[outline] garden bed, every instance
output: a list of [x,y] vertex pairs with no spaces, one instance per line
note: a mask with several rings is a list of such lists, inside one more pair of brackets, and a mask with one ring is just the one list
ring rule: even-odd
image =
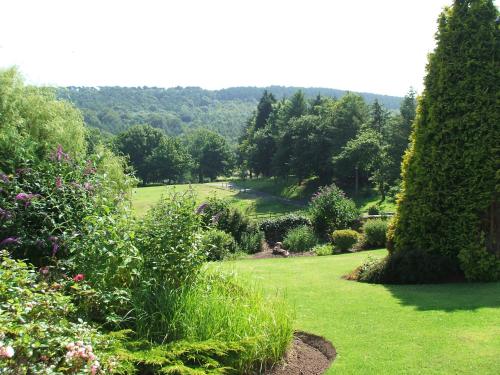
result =
[[283,362],[270,370],[265,374],[270,375],[319,375],[324,373],[330,366],[336,356],[336,351],[332,344],[323,337],[304,332],[297,331],[294,336],[293,344],[286,354]]

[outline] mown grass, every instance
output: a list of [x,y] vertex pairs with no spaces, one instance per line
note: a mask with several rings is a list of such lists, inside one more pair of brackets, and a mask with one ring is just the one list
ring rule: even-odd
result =
[[385,249],[353,254],[280,259],[244,260],[224,263],[225,267],[236,270],[243,276],[266,287],[267,292],[272,294],[281,289],[296,311],[296,328],[324,336],[333,342],[338,351],[338,357],[326,374],[500,374],[500,283],[474,283],[430,285],[373,285],[344,280],[340,277],[363,262],[368,256],[383,257],[386,253]]
[[254,218],[265,218],[288,213],[301,211],[303,208],[297,205],[287,203],[272,197],[263,196],[259,196],[251,192],[245,192],[235,189],[229,189],[226,182],[215,182],[213,183],[174,185],[147,187],[143,187],[134,189],[132,195],[132,206],[137,216],[142,217],[162,196],[174,191],[179,192],[184,192],[192,189],[196,195],[198,203],[206,201],[208,197],[215,195],[220,198],[228,199],[232,206],[240,209],[248,215]]
[[[297,180],[294,176],[287,179],[275,178],[264,178],[240,180],[235,180],[234,183],[241,187],[258,191],[293,200],[299,200],[306,203],[317,190],[321,184],[317,178],[312,178],[305,180],[299,185]],[[356,194],[352,191],[346,191],[347,196],[354,200],[361,213],[366,213],[369,207],[376,204],[379,205],[380,209],[385,212],[394,212],[396,208],[395,202],[388,199],[380,202],[380,197],[375,189],[364,189]]]

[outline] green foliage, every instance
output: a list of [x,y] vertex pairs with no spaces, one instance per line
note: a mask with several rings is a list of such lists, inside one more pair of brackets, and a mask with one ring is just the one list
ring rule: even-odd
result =
[[233,163],[232,156],[228,145],[225,139],[216,133],[205,129],[201,129],[185,134],[184,141],[193,161],[193,174],[197,176],[199,182],[204,182],[205,177],[213,180],[219,176],[228,173],[231,169]]
[[293,214],[288,214],[290,215],[281,216],[271,219],[267,219],[261,222],[260,228],[264,233],[265,239],[271,243],[283,241],[284,238],[289,231],[297,227],[307,225],[307,226],[311,225],[311,221],[306,217]]
[[212,261],[218,261],[222,260],[232,253],[236,252],[237,247],[236,243],[234,239],[230,234],[218,229],[212,228],[203,233],[202,242],[202,248],[207,257],[207,260]]
[[245,253],[249,254],[253,254],[258,252],[261,250],[263,241],[264,240],[263,233],[259,229],[257,225],[253,224],[250,229],[242,234],[241,239],[238,245],[239,250]]
[[226,374],[235,372],[235,368],[231,367],[242,354],[244,348],[239,342],[226,342],[212,339],[198,342],[188,341],[181,341],[160,345],[150,343],[146,341],[132,341],[120,337],[120,341],[116,340],[113,350],[117,361],[116,372],[122,374],[130,374],[145,373],[149,374],[204,375]]
[[208,199],[206,203],[202,204],[198,209],[201,214],[202,222],[207,226],[212,226],[225,232],[230,234],[236,241],[240,250],[249,253],[254,253],[260,250],[262,239],[262,234],[256,224],[252,222],[238,209],[230,207],[228,201],[213,196]]
[[389,220],[381,219],[369,219],[364,223],[362,231],[363,231],[365,240],[365,246],[372,248],[378,248],[386,246],[387,238],[386,234],[388,229]]
[[336,230],[341,229],[347,229],[356,219],[358,215],[355,203],[350,199],[346,197],[344,192],[333,184],[332,185],[320,188],[312,197],[309,207],[309,213],[312,225],[316,233],[320,236],[324,237]]
[[317,256],[323,256],[332,255],[333,251],[333,247],[329,244],[325,244],[321,245],[318,245],[314,246],[313,251]]
[[54,92],[50,89],[25,86],[22,79],[16,69],[0,70],[0,170],[6,173],[14,173],[16,169],[47,158],[54,148],[60,145],[75,158],[80,159],[86,151],[84,124],[80,112],[67,102],[56,100]]
[[79,229],[79,235],[72,238],[68,245],[69,260],[68,267],[74,274],[83,274],[92,288],[81,295],[78,305],[80,311],[93,321],[108,323],[113,326],[121,323],[129,313],[132,306],[132,291],[136,286],[141,276],[142,264],[142,257],[135,245],[135,239],[134,222],[127,211],[123,210],[115,214],[91,214],[84,218]]
[[261,370],[265,364],[272,363],[280,360],[284,354],[291,340],[293,331],[290,310],[280,297],[265,297],[260,289],[235,277],[234,275],[220,272],[206,272],[201,274],[199,279],[192,288],[186,289],[178,296],[176,312],[171,321],[171,334],[175,337],[179,337],[192,341],[201,341],[215,339],[230,343],[237,342],[244,347],[244,351],[233,366],[237,368],[237,373],[247,373],[252,369]]
[[337,230],[333,232],[331,236],[333,244],[334,244],[335,250],[342,251],[346,251],[352,249],[354,245],[358,242],[359,237],[359,233],[353,230],[345,229],[347,230]]
[[178,181],[188,172],[191,165],[191,159],[185,147],[177,140],[166,135],[160,130],[148,125],[138,125],[130,128],[124,132],[118,134],[113,143],[116,150],[127,157],[136,171],[138,177],[144,182],[156,182],[165,180]]
[[[0,365],[4,373],[44,373],[61,374],[65,373],[82,374],[89,374],[93,365],[96,369],[96,373],[108,368],[110,364],[101,356],[100,347],[104,345],[105,338],[89,325],[81,321],[77,322],[74,315],[75,308],[71,302],[71,298],[60,291],[62,284],[55,282],[51,282],[48,275],[39,280],[38,274],[25,263],[11,259],[6,251],[0,251],[0,349],[11,349],[11,356],[0,356]],[[67,344],[81,342],[89,346],[84,349],[86,354],[92,353],[92,357],[84,361],[74,357],[69,357]]]
[[12,238],[11,244],[6,244],[16,257],[27,259],[37,265],[47,264],[49,261],[66,257],[68,244],[81,228],[82,220],[86,215],[102,214],[116,210],[123,200],[123,196],[113,196],[116,191],[114,184],[106,174],[105,170],[101,172],[102,163],[99,157],[90,159],[86,162],[73,159],[59,147],[52,154],[52,160],[41,161],[37,164],[31,164],[26,168],[17,169],[14,175],[1,175],[0,186],[2,190],[0,194],[1,217],[0,226],[0,239]]
[[141,277],[149,282],[158,284],[164,287],[177,287],[195,276],[205,259],[201,245],[201,223],[200,216],[196,213],[194,197],[190,194],[174,194],[166,197],[149,211],[137,227],[137,246],[143,258],[143,268]]
[[[412,262],[414,254],[428,254],[427,259],[448,259],[454,264],[458,262],[462,271],[469,280],[494,280],[500,277],[500,254],[498,238],[498,177],[499,143],[498,96],[500,80],[500,32],[498,28],[498,11],[491,0],[475,0],[471,1],[457,1],[440,16],[436,50],[430,55],[425,82],[425,89],[420,100],[411,140],[412,144],[404,159],[402,191],[399,198],[392,238],[394,262],[390,263],[404,267],[406,253],[409,258],[408,263]],[[432,276],[420,267],[413,270],[405,267],[410,274],[406,278],[424,280],[424,275]],[[452,271],[443,266],[441,272]]]
[[380,205],[376,204],[373,204],[368,207],[368,214],[371,215],[380,215],[381,211],[380,210]]
[[310,251],[318,243],[318,239],[312,230],[310,226],[301,226],[292,229],[288,231],[283,241],[283,247],[288,250],[292,252],[301,252]]

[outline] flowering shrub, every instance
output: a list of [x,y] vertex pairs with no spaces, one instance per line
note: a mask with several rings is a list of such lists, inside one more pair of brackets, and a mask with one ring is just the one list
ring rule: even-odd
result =
[[348,229],[352,223],[356,220],[358,213],[355,203],[346,197],[344,192],[335,185],[332,185],[320,188],[312,197],[309,207],[309,213],[313,227],[317,235],[324,237],[336,230],[341,229]]
[[16,258],[26,259],[37,265],[47,264],[52,259],[64,258],[68,255],[67,244],[79,231],[83,218],[96,212],[104,214],[116,207],[115,202],[109,200],[107,191],[110,187],[105,175],[97,173],[98,159],[84,161],[74,160],[59,146],[52,154],[50,159],[28,168],[18,169],[14,175],[0,174],[0,246],[9,249]]
[[[6,251],[0,251],[0,368],[15,373],[30,373],[35,374],[50,373],[99,374],[110,365],[111,358],[105,353],[95,352],[91,344],[104,344],[106,340],[103,336],[90,326],[82,321],[76,321],[74,314],[75,309],[69,298],[61,293],[62,285],[56,282],[51,282],[46,273],[42,272],[42,280],[38,280],[37,273],[23,262],[11,259]],[[99,362],[99,357],[102,353],[104,361]],[[76,342],[79,347],[69,345]]]
[[[142,259],[136,246],[134,221],[128,214],[128,210],[122,210],[116,214],[103,215],[93,214],[84,218],[79,229],[79,234],[68,243],[69,260],[68,269],[74,273],[73,279],[81,290],[86,292],[79,294],[78,307],[90,319],[101,322],[119,323],[130,310],[131,287],[133,288],[141,272]],[[86,282],[92,287],[88,291]]]

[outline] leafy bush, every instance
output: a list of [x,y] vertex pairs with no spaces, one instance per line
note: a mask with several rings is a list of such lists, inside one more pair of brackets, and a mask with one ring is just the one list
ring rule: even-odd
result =
[[332,235],[332,241],[334,245],[336,250],[341,251],[346,251],[352,249],[354,245],[358,242],[359,235],[356,231],[352,230],[335,230]]
[[306,225],[307,226],[311,225],[311,221],[307,217],[301,216],[294,214],[288,214],[290,215],[281,216],[277,218],[267,219],[263,221],[260,225],[260,229],[264,232],[265,239],[271,243],[279,242],[283,240],[287,233],[292,229],[302,226]]
[[[48,278],[38,281],[36,272],[23,262],[11,259],[6,251],[0,251],[0,348],[6,355],[0,357],[0,365],[3,370],[13,374],[24,373],[40,374],[44,373],[100,373],[109,367],[110,363],[106,359],[106,355],[99,352],[99,347],[105,343],[105,337],[83,321],[77,321],[74,315],[75,310],[70,297],[61,293],[62,283],[50,282]],[[76,350],[83,347],[83,352],[77,354]]]
[[369,206],[368,210],[368,214],[371,215],[379,215],[381,211],[380,208],[380,206],[376,204],[372,204],[374,205]]
[[264,239],[263,237],[263,233],[259,230],[258,226],[254,224],[247,231],[243,233],[240,241],[238,245],[239,250],[248,254],[254,254],[260,251],[262,247],[262,243]]
[[237,246],[235,241],[233,237],[229,234],[223,231],[216,229],[209,229],[203,233],[202,242],[202,248],[206,255],[208,261],[217,261],[222,260],[232,253],[235,253]]
[[331,245],[329,244],[324,244],[322,245],[316,245],[313,249],[314,253],[319,256],[321,256],[332,255],[333,251],[333,249]]
[[127,316],[131,308],[131,291],[137,283],[141,274],[142,264],[142,257],[135,245],[134,221],[126,210],[122,210],[116,214],[98,215],[89,215],[83,219],[79,235],[74,237],[68,244],[69,259],[67,268],[74,274],[84,274],[85,278],[92,286],[92,291],[87,290],[78,304],[79,308],[90,319],[101,322],[118,323]]
[[382,219],[370,219],[372,220],[367,220],[363,226],[363,229],[365,241],[365,246],[373,248],[374,247],[385,247],[387,242],[386,235],[388,227],[389,221]]
[[199,206],[197,211],[201,214],[203,225],[214,227],[232,235],[236,241],[241,250],[250,253],[254,253],[260,250],[260,245],[262,237],[256,225],[249,220],[240,210],[229,207],[228,201],[220,199],[214,196],[209,198],[207,202]]
[[307,226],[300,226],[289,231],[284,239],[283,244],[284,248],[292,252],[302,252],[311,250],[318,242],[318,240],[311,228]]
[[170,287],[176,287],[194,277],[205,260],[201,245],[201,229],[200,216],[196,213],[194,196],[187,194],[172,194],[159,202],[149,210],[144,218],[137,226],[137,246],[143,258],[142,278],[149,278],[151,282]]
[[340,229],[347,229],[356,220],[358,213],[355,204],[352,200],[345,197],[345,193],[333,184],[332,185],[320,188],[318,192],[313,195],[309,207],[309,214],[311,218],[312,225],[317,235],[321,237],[325,237],[334,231]]

